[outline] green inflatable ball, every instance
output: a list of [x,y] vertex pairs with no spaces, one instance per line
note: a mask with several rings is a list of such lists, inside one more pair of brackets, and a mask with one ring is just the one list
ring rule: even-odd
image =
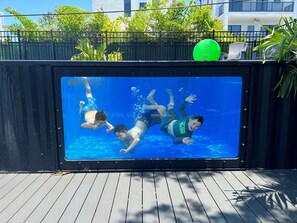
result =
[[193,57],[195,61],[215,61],[219,60],[221,53],[221,49],[219,45],[215,40],[209,39],[205,39],[200,41],[195,45],[195,46],[193,50]]

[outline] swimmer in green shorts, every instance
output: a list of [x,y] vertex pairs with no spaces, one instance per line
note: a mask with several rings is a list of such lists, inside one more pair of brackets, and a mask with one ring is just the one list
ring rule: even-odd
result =
[[180,107],[179,111],[183,117],[182,119],[179,119],[177,115],[174,110],[174,97],[172,92],[171,89],[166,89],[167,92],[170,98],[170,101],[167,107],[168,110],[167,121],[161,125],[161,130],[171,137],[172,139],[173,137],[173,143],[175,144],[179,144],[183,143],[188,145],[192,144],[193,140],[191,139],[192,137],[193,132],[199,128],[203,123],[203,117],[199,115],[195,115],[190,117],[186,114],[185,109],[185,108],[188,103],[194,103],[194,100],[195,102],[197,96],[194,94],[189,95],[183,102]]

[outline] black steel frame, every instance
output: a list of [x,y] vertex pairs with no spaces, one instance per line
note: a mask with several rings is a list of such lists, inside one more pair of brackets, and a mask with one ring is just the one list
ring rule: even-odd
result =
[[[58,146],[58,154],[59,170],[86,171],[101,171],[160,170],[182,170],[205,169],[241,169],[245,168],[247,138],[249,103],[249,79],[251,70],[250,66],[236,63],[228,66],[218,63],[211,63],[179,62],[170,63],[162,62],[101,62],[99,63],[93,62],[81,64],[77,63],[52,67],[52,75],[54,79],[54,84],[56,112],[56,119]],[[63,122],[62,115],[61,82],[61,78],[67,76],[94,76],[98,77],[103,76],[107,77],[178,77],[183,76],[187,77],[218,76],[240,76],[242,79],[242,97],[240,125],[239,155],[237,158],[223,159],[149,159],[113,160],[65,160]]]

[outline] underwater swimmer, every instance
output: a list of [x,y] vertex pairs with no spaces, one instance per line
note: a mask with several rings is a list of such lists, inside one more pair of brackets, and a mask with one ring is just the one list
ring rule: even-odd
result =
[[203,123],[203,117],[199,115],[195,115],[190,117],[186,114],[185,109],[186,105],[189,103],[194,103],[194,100],[195,102],[197,96],[194,94],[189,95],[183,102],[180,107],[179,111],[183,117],[182,119],[179,119],[174,110],[174,97],[172,92],[171,89],[166,89],[167,92],[170,98],[170,102],[167,107],[168,111],[168,117],[167,122],[163,123],[161,126],[161,130],[171,137],[172,139],[173,137],[173,143],[175,144],[179,144],[183,143],[188,145],[192,144],[193,140],[191,139],[192,137],[193,132],[199,128]]
[[159,124],[165,119],[166,115],[166,107],[162,105],[158,105],[155,101],[154,99],[155,89],[153,89],[149,94],[146,99],[152,104],[150,105],[144,105],[142,109],[147,110],[147,111],[139,115],[136,122],[134,127],[129,130],[127,130],[126,126],[122,124],[116,125],[114,131],[115,134],[117,138],[122,144],[125,148],[120,150],[121,155],[122,154],[130,152],[135,148],[140,141],[145,135],[147,131],[150,127],[154,125]]
[[79,107],[80,107],[79,111],[81,118],[83,122],[81,125],[82,128],[89,128],[95,130],[97,130],[99,126],[100,127],[107,126],[106,132],[108,133],[114,129],[113,125],[112,125],[108,122],[107,121],[107,117],[106,113],[102,110],[97,111],[97,108],[96,101],[91,92],[91,88],[88,81],[87,77],[83,77],[83,79],[86,89],[86,95],[88,103],[87,102],[86,106],[84,101],[80,101]]

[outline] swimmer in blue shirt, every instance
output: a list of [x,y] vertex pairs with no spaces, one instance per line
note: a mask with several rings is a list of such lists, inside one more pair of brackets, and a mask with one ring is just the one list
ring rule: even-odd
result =
[[93,96],[91,92],[91,88],[88,81],[87,77],[83,77],[83,80],[85,85],[86,91],[87,103],[86,105],[84,101],[80,101],[79,108],[79,112],[83,123],[81,125],[82,128],[89,128],[95,130],[97,130],[99,126],[100,127],[107,126],[106,132],[109,133],[114,129],[113,125],[111,125],[108,121],[107,123],[107,118],[106,113],[102,110],[97,110],[97,107],[96,100]]
[[195,94],[190,94],[183,102],[180,106],[179,111],[182,116],[180,120],[174,110],[174,97],[172,92],[171,89],[166,89],[167,92],[170,98],[170,101],[167,107],[168,110],[167,121],[161,125],[161,130],[171,137],[173,139],[173,143],[175,144],[179,144],[183,143],[189,145],[193,143],[192,136],[193,132],[199,128],[203,123],[203,117],[199,115],[190,116],[189,117],[185,111],[185,108],[188,103],[194,103],[197,97]]

